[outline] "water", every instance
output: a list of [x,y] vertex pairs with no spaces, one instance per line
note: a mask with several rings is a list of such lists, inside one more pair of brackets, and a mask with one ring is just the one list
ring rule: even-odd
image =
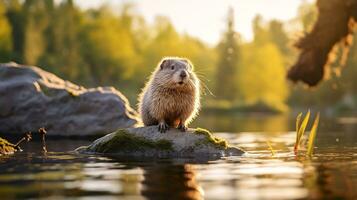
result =
[[[357,119],[352,117],[329,119],[323,117],[319,132],[317,136],[315,154],[311,159],[302,155],[297,157],[291,152],[295,139],[295,133],[288,131],[294,129],[294,119],[280,116],[267,116],[245,117],[241,116],[229,117],[219,116],[217,120],[223,123],[213,124],[214,116],[202,116],[208,121],[196,121],[196,125],[224,131],[216,134],[245,149],[248,153],[241,157],[231,157],[213,161],[199,162],[194,160],[176,159],[172,160],[168,159],[126,160],[114,157],[79,155],[70,151],[77,147],[89,144],[91,140],[47,139],[49,153],[41,153],[41,145],[39,140],[23,145],[24,152],[17,153],[13,155],[0,157],[0,199],[28,198],[59,199],[159,199],[270,199],[357,199],[357,139],[356,135],[357,125]],[[275,152],[274,157],[269,149],[266,141],[270,142]],[[226,132],[227,125],[233,131]],[[253,132],[246,132],[254,127]]]

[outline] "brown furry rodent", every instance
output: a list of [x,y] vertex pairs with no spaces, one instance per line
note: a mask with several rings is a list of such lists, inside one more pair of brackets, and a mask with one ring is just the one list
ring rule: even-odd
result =
[[163,133],[167,131],[170,127],[178,128],[182,131],[187,131],[187,126],[197,114],[200,106],[200,85],[199,80],[193,71],[193,64],[186,58],[168,57],[162,59],[152,74],[150,79],[139,96],[139,112],[145,126],[158,125],[158,130]]

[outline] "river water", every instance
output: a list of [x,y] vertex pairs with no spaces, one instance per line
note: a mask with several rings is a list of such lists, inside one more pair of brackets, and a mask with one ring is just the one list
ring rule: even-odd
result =
[[[303,151],[297,157],[292,150],[295,140],[294,128],[295,124],[294,119],[286,116],[248,115],[250,116],[203,116],[192,125],[204,127],[214,130],[216,135],[227,139],[231,143],[244,149],[247,153],[240,157],[230,157],[217,160],[205,161],[178,159],[125,159],[95,155],[80,155],[71,151],[79,146],[90,144],[91,140],[87,139],[70,139],[48,138],[47,143],[48,153],[42,153],[39,139],[23,145],[24,151],[17,154],[0,157],[0,199],[35,199],[39,198],[44,199],[246,199],[250,200],[259,199],[357,199],[357,117],[321,118],[321,122],[316,140],[315,154],[310,158],[303,155]],[[272,145],[274,156],[269,148],[267,141]]]

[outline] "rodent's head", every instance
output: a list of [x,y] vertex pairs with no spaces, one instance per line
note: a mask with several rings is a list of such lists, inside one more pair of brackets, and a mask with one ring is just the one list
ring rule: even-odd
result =
[[183,58],[169,57],[170,58],[166,58],[162,59],[158,66],[158,67],[155,72],[155,75],[156,83],[166,87],[173,88],[185,88],[198,85],[198,80],[196,76],[193,71],[193,66],[191,62],[187,59]]

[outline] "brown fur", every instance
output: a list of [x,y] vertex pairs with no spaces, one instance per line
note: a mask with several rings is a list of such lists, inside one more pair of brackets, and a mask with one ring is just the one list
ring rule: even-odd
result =
[[[139,112],[145,126],[155,125],[159,125],[159,131],[164,132],[170,127],[179,127],[182,131],[186,130],[187,126],[197,114],[200,106],[199,97],[200,90],[199,81],[194,72],[191,62],[186,59],[173,57],[163,59],[156,68],[139,97]],[[179,73],[186,73],[187,77],[182,81]],[[179,84],[181,80],[183,83]]]

